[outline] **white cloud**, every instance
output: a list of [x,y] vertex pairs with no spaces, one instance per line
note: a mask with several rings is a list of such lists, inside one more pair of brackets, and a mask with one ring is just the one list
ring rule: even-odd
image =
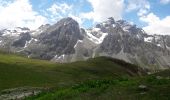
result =
[[0,17],[1,15],[0,22],[0,29],[6,28],[21,27],[28,27],[32,29],[36,29],[38,27],[43,24],[46,24],[47,23],[47,19],[44,17],[40,15],[35,11],[32,9],[32,5],[29,2],[29,0],[15,0],[12,2],[6,2],[0,1],[4,3],[3,6],[1,3],[0,8]]
[[167,4],[170,3],[170,0],[161,0],[159,1],[163,4]]
[[127,6],[126,7],[126,11],[129,12],[134,10],[138,10],[142,9],[145,10],[143,9],[148,10],[150,9],[150,5],[149,1],[145,0],[128,0]]
[[126,8],[126,12],[137,11],[138,18],[139,17],[141,17],[147,15],[150,11],[150,2],[146,0],[128,0],[128,2]]
[[69,5],[65,3],[61,4],[54,4],[49,8],[46,10],[49,11],[53,14],[55,15],[56,13],[65,14],[72,9],[72,6]]
[[[95,17],[94,12],[89,12],[87,13],[80,13],[79,17],[82,19],[85,19],[92,20],[90,19],[94,20],[94,15]],[[94,23],[96,22],[95,20]],[[101,21],[100,20],[100,22],[101,22]]]
[[[161,19],[153,13],[150,10],[150,2],[147,0],[128,0],[128,5],[125,7],[127,8],[126,11],[129,12],[133,11],[137,11],[137,15],[138,15],[140,21],[145,22],[147,25],[144,27],[142,28],[149,34],[169,34],[170,36],[170,16],[164,17],[166,18]],[[161,0],[161,2],[165,4],[165,3],[169,3],[170,1],[170,0]]]
[[126,8],[126,12],[137,11],[137,15],[139,18],[140,19],[146,16],[150,11],[150,2],[146,0],[128,0]]
[[139,17],[145,16],[145,15],[149,13],[149,9],[147,9],[143,8],[145,9],[140,9],[137,14]]
[[124,0],[88,0],[88,2],[92,5],[93,11],[86,13],[82,13],[80,16],[83,18],[91,19],[95,21],[93,22],[100,22],[105,20],[110,17],[114,17],[117,20],[122,18],[122,14],[124,9]]
[[145,27],[142,28],[148,33],[151,34],[165,34],[163,35],[167,34],[170,35],[170,23],[169,25],[170,21],[170,16],[164,17],[166,18],[161,19],[153,13],[149,13],[149,14],[140,18],[140,20],[147,23],[148,25]]
[[49,19],[50,23],[55,23],[60,19],[66,17],[70,16],[68,15],[74,15],[72,13],[73,5],[69,5],[65,3],[55,3],[52,5],[45,11],[43,12],[46,12]]
[[50,23],[55,23],[62,18],[66,17],[70,17],[77,21],[80,25],[82,27],[83,22],[83,18],[80,17],[80,15],[75,14],[73,10],[74,9],[75,9],[73,5],[69,5],[65,3],[56,3],[52,5],[47,9],[46,13],[50,15],[51,16],[46,15],[51,19],[48,19],[52,22]]

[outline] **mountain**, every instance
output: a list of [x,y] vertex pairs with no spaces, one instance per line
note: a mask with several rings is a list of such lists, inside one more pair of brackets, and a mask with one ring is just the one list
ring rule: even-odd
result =
[[98,24],[94,27],[89,29],[84,29],[79,27],[79,25],[76,21],[71,18],[66,18],[62,19],[53,25],[43,25],[36,30],[32,31],[26,28],[19,28],[11,30],[0,30],[0,48],[3,50],[7,50],[10,52],[15,52],[20,53],[25,55],[29,58],[35,58],[49,60],[56,62],[63,62],[61,63],[79,61],[100,56],[107,56],[124,60],[131,63],[136,64],[142,67],[150,70],[155,71],[162,69],[166,69],[170,67],[170,36],[166,35],[148,35],[143,29],[136,26],[124,20],[120,20],[116,21],[112,17],[107,20],[103,22]]

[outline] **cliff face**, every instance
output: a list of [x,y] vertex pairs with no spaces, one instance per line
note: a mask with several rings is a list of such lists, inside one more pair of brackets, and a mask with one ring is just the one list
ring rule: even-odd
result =
[[1,42],[0,44],[0,48],[6,49],[13,48],[9,50],[13,52],[18,52],[26,55],[32,58],[45,59],[54,61],[59,62],[70,62],[82,60],[99,56],[107,56],[115,58],[122,59],[128,62],[137,64],[144,68],[147,68],[153,70],[169,68],[170,66],[170,36],[156,35],[149,35],[135,25],[129,23],[124,20],[115,21],[113,18],[109,18],[109,19],[101,23],[90,29],[81,29],[76,21],[71,18],[65,18],[53,25],[44,25],[34,31],[30,31],[29,29],[25,28],[19,28],[16,30],[1,30],[0,33],[1,37],[0,38]]

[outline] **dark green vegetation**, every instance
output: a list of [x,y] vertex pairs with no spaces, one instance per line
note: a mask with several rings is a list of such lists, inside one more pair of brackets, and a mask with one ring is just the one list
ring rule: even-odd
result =
[[46,61],[29,59],[14,55],[0,54],[0,90],[11,88],[26,86],[43,87],[56,87],[73,85],[74,83],[92,79],[100,79],[118,76],[124,75],[131,76],[136,75],[137,67],[133,65],[129,64],[129,67],[132,67],[133,70],[129,70],[129,69],[119,64],[119,60],[114,60],[118,62],[116,63],[113,61],[111,61],[115,59],[106,58],[102,58],[104,57],[94,59],[90,59],[86,62],[79,62],[64,64],[59,64],[53,63]]
[[[166,100],[170,99],[170,80],[169,78],[170,74],[169,70],[155,74],[151,75],[146,75],[144,71],[137,66],[125,62],[120,60],[105,57],[101,57],[84,61],[77,62],[64,64],[58,64],[46,61],[40,60],[29,59],[21,57],[14,55],[4,54],[0,54],[0,91],[6,89],[20,87],[28,86],[33,87],[38,87],[49,88],[48,91],[45,91],[36,96],[30,97],[26,99],[31,100],[36,100],[34,99],[43,100],[56,100],[54,99],[61,100],[59,99],[66,100],[70,99],[75,100],[139,100]],[[140,84],[141,85],[147,86],[143,89],[139,88]]]
[[[61,89],[51,92],[43,93],[37,96],[29,98],[26,99],[30,100],[35,100],[33,99],[40,100],[169,100],[170,98],[170,94],[169,96],[170,90],[170,80],[165,78],[161,79],[157,79],[157,78],[153,76],[150,76],[146,78],[136,79],[131,79],[125,78],[113,79],[99,80],[87,81],[83,83],[67,88]],[[146,88],[139,88],[140,84],[145,84]]]

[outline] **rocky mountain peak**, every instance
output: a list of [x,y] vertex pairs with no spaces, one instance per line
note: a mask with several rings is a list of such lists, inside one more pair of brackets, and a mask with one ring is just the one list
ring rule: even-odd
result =
[[59,62],[69,62],[81,60],[85,60],[92,57],[103,56],[109,56],[115,58],[121,59],[131,63],[134,63],[146,68],[155,70],[156,69],[162,69],[170,67],[170,36],[154,35],[148,35],[143,29],[136,26],[136,25],[124,20],[115,21],[113,17],[111,17],[104,21],[89,29],[80,29],[79,24],[73,18],[67,17],[69,18],[64,18],[59,21],[53,25],[48,25],[50,24],[40,26],[37,30],[29,32],[29,29],[23,28],[17,28],[14,30],[8,30],[8,29],[0,31],[0,49],[3,48],[8,50],[12,50],[14,52],[18,52],[22,53],[26,55],[30,58],[34,58],[45,59],[54,61]]
[[37,29],[42,29],[42,31],[45,27],[46,28],[50,27],[50,24],[44,24],[46,25],[42,25]]
[[115,24],[115,21],[113,17],[109,17],[106,22],[109,24]]
[[[39,54],[36,58],[48,59],[52,59],[55,55],[60,56],[64,54],[73,54],[75,52],[74,47],[74,46],[77,42],[77,41],[82,39],[82,36],[81,36],[79,24],[73,19],[69,17],[68,18],[64,18],[57,22],[56,24],[52,25],[45,30],[41,33],[39,35],[37,39],[39,40],[35,43],[31,45],[38,46],[40,45],[42,47],[37,48],[37,50],[35,51],[41,51],[40,56]],[[35,55],[36,52],[32,52],[32,49],[28,49],[30,50],[28,51],[32,53],[34,53],[30,55]],[[34,50],[34,47],[32,47],[33,48]]]
[[69,25],[74,25],[78,26],[78,22],[71,18],[72,17],[66,17],[68,18],[64,18],[57,22],[54,26],[62,26],[60,27],[64,26]]

